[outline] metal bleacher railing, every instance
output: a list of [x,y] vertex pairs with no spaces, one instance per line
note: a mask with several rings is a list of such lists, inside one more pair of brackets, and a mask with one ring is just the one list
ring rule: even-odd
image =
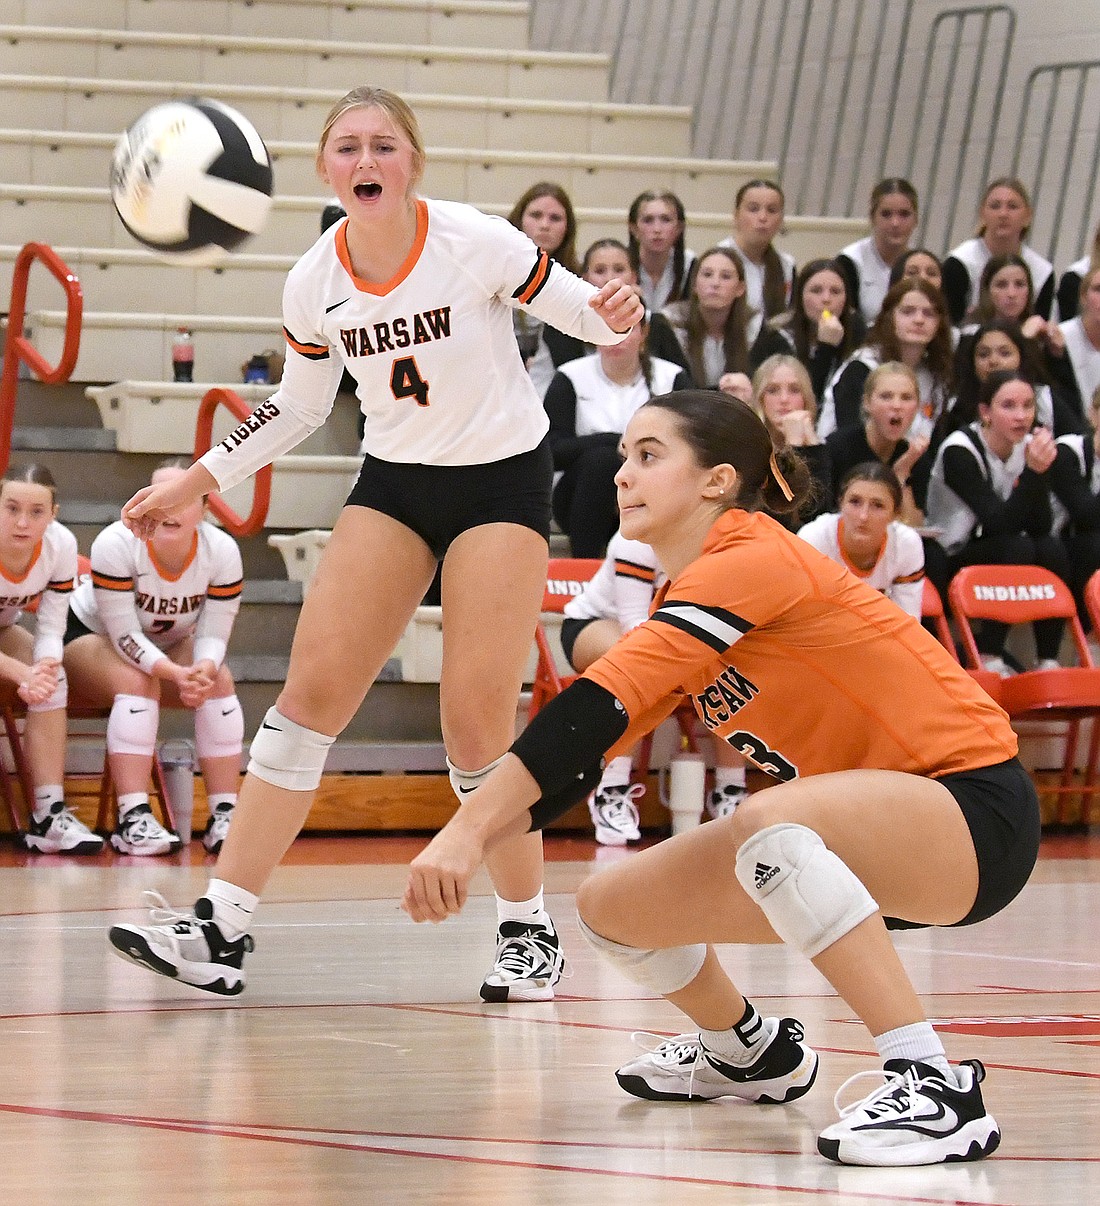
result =
[[[906,0],[886,5],[860,0],[532,0],[531,46],[546,49],[603,51],[612,57],[612,100],[690,105],[695,115],[693,141],[696,155],[778,161],[790,214],[863,217],[871,185],[887,174],[910,178],[923,199],[919,242],[943,251],[972,234],[977,204],[987,180],[1012,170],[1034,193],[1036,222],[1028,241],[1060,264],[1075,259],[1090,245],[1100,203],[1100,127],[1100,63],[1060,63],[1037,66],[1028,77],[1016,37],[1018,4],[974,4],[940,9]],[[1022,94],[1017,137],[1010,140]]]

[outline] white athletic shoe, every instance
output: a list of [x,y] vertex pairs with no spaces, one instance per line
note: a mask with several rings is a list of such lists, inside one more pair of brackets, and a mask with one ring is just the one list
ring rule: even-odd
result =
[[215,855],[219,853],[229,830],[234,808],[233,804],[221,804],[216,807],[210,816],[202,837],[202,844],[208,852]]
[[723,788],[715,788],[708,793],[705,806],[707,812],[712,819],[719,819],[732,815],[738,806],[748,797],[749,793],[744,785],[728,785]]
[[[858,1073],[843,1084],[834,1099],[841,1119],[824,1130],[818,1140],[819,1153],[838,1163],[871,1166],[905,1166],[977,1160],[995,1151],[1001,1139],[997,1123],[985,1108],[979,1086],[985,1075],[984,1066],[974,1059],[952,1067],[959,1085],[949,1083],[940,1072],[925,1063],[898,1059],[886,1061],[885,1069]],[[841,1108],[840,1099],[848,1085],[869,1075],[885,1081],[864,1099]]]
[[248,933],[228,942],[213,917],[213,906],[209,899],[200,897],[191,913],[171,909],[157,892],[147,891],[144,896],[152,902],[150,918],[153,924],[144,926],[121,924],[111,927],[108,940],[119,955],[156,973],[220,995],[238,995],[246,984],[242,968],[245,955],[255,949],[252,937]]
[[504,921],[499,924],[497,946],[493,969],[486,977],[480,990],[480,997],[487,1002],[526,1001],[546,1001],[554,998],[554,985],[561,979],[565,964],[558,937],[552,925],[548,928],[542,925],[515,921]]
[[732,1066],[704,1047],[699,1034],[685,1034],[661,1041],[657,1036],[639,1033],[634,1036],[637,1041],[657,1041],[659,1045],[617,1070],[616,1079],[623,1089],[635,1096],[649,1100],[683,1101],[706,1100],[729,1096],[766,1104],[784,1104],[803,1096],[813,1084],[818,1070],[818,1055],[803,1041],[804,1033],[801,1024],[794,1018],[765,1018],[764,1025],[773,1033],[757,1060],[745,1067]]
[[50,810],[40,822],[31,817],[27,831],[23,834],[23,842],[27,849],[38,853],[96,854],[104,849],[104,839],[79,820],[63,802],[59,801],[52,805]]
[[148,804],[135,806],[119,818],[118,826],[110,838],[111,846],[121,853],[146,856],[156,856],[173,852],[181,846],[180,838],[159,823]]
[[588,808],[594,825],[596,841],[603,845],[622,846],[641,839],[639,813],[634,801],[645,794],[645,785],[638,783],[597,788],[589,799]]

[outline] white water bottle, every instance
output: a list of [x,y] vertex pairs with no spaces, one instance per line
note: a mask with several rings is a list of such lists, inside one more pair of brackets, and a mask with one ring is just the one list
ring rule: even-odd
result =
[[194,805],[194,777],[195,751],[192,742],[183,738],[163,740],[159,748],[159,757],[166,791],[177,833],[184,845],[189,844],[192,837]]
[[672,832],[676,834],[698,826],[701,822],[705,801],[705,787],[706,765],[701,753],[681,752],[672,757],[668,766],[668,790],[666,803],[670,811]]

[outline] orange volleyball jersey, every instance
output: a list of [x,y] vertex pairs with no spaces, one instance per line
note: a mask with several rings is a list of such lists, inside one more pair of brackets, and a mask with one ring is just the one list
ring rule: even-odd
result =
[[622,701],[631,723],[615,750],[628,748],[685,697],[689,697],[708,730],[781,779],[859,768],[890,769],[934,776],[991,765],[1016,755],[1017,741],[1007,717],[921,624],[839,565],[765,515],[734,510],[723,514],[711,528],[701,556],[657,593],[650,619],[627,635],[584,673]]

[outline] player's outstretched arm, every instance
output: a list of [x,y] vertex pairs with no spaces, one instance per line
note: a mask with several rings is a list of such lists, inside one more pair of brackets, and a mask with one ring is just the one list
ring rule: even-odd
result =
[[140,539],[149,539],[159,524],[176,512],[209,493],[218,490],[218,483],[201,463],[196,462],[182,475],[171,480],[141,488],[123,507],[121,515],[123,523]]

